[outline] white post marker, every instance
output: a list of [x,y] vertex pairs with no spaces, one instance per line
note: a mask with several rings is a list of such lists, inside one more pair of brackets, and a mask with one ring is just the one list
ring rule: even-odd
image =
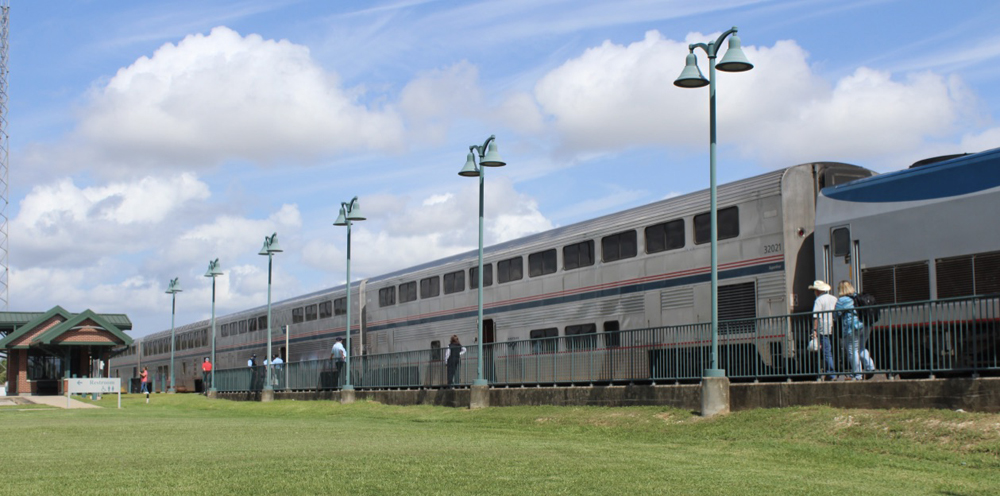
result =
[[68,386],[66,394],[67,400],[67,408],[70,408],[71,393],[117,393],[118,397],[118,408],[121,408],[121,378],[72,378],[67,380]]

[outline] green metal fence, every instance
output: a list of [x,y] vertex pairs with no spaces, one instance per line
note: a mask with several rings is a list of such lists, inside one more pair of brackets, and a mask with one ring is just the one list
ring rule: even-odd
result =
[[[483,344],[484,377],[491,386],[569,385],[695,382],[710,365],[710,324],[704,323]],[[1000,369],[1000,296],[987,296],[878,306],[879,320],[865,329],[867,354],[875,366],[862,374],[885,374],[890,377],[931,377],[945,373],[976,374]],[[856,374],[840,333],[836,329],[831,337],[832,370],[826,370],[823,352],[808,351],[814,318],[823,316],[809,313],[719,322],[719,364],[733,380],[805,379],[850,377]],[[416,388],[447,386],[447,369],[441,349],[422,350],[352,357],[352,383],[356,389]],[[275,390],[320,390],[341,388],[345,375],[331,359],[287,363],[276,367],[269,379],[264,367],[217,370],[216,377],[218,391],[258,391],[269,381]],[[469,346],[459,365],[455,385],[467,386],[476,379],[479,358],[477,347]]]

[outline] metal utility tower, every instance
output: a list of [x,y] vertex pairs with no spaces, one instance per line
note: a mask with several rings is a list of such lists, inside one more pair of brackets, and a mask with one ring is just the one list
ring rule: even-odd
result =
[[0,10],[2,10],[2,19],[0,19],[0,306],[0,310],[5,311],[9,310],[9,220],[8,216],[9,198],[9,169],[8,165],[9,151],[7,126],[8,95],[9,45],[9,0],[0,0]]
[[[8,68],[9,0],[0,0],[0,50],[0,311],[9,311],[9,255],[8,232],[9,228],[8,211],[9,198],[8,167],[8,139],[7,126],[8,92]],[[7,358],[6,353],[0,353],[0,371],[6,372]],[[1,338],[6,333],[0,333]]]

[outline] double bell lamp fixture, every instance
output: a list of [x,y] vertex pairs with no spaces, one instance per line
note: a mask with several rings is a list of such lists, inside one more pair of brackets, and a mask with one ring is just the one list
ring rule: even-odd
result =
[[[483,328],[483,238],[484,216],[484,177],[485,167],[501,167],[507,164],[499,156],[495,139],[495,135],[491,135],[481,146],[475,145],[470,146],[466,162],[459,175],[465,177],[479,177],[479,208],[477,290],[478,303],[477,336],[477,350],[478,358],[477,377],[473,384],[475,386],[486,386],[487,382],[484,377]],[[478,167],[475,159],[478,153]]]
[[[728,72],[744,72],[753,68],[741,49],[741,42],[736,34],[738,28],[734,27],[719,36],[715,42],[690,44],[685,66],[679,77],[674,81],[674,85],[684,88],[698,88],[710,85],[710,235],[711,257],[711,367],[704,372],[704,377],[725,377],[725,371],[719,367],[718,338],[718,275],[717,242],[718,238],[717,223],[716,168],[716,69]],[[694,51],[698,47],[706,52],[709,60],[709,78],[706,80],[699,69]],[[731,35],[729,48],[720,62],[716,66],[716,58],[723,41]]]
[[268,289],[267,312],[267,349],[265,383],[263,390],[273,396],[273,388],[271,384],[272,362],[272,327],[271,304],[272,271],[273,263],[273,254],[283,252],[278,242],[277,234],[275,233],[270,236],[265,236],[263,246],[259,252],[259,255],[268,257]]
[[170,294],[172,298],[171,329],[171,343],[170,348],[171,352],[170,365],[170,385],[168,391],[170,393],[176,392],[174,359],[175,361],[175,346],[176,342],[175,335],[176,293],[182,292],[178,277],[171,280],[165,293]]
[[347,227],[346,275],[346,323],[345,327],[347,356],[346,357],[346,368],[345,383],[342,389],[348,391],[354,390],[351,378],[351,358],[352,354],[351,341],[351,279],[350,272],[351,250],[351,226],[353,222],[367,220],[361,211],[356,195],[350,202],[342,202],[340,211],[334,225]]
[[208,390],[210,395],[214,395],[217,391],[215,378],[216,364],[216,330],[215,313],[216,291],[216,277],[223,275],[218,257],[216,259],[209,262],[209,266],[204,276],[212,278],[212,294],[211,317],[211,349],[210,362],[212,366],[210,377],[210,386]]

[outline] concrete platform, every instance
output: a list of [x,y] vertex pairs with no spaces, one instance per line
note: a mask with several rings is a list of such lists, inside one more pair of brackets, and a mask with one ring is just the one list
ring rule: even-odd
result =
[[[1000,378],[985,378],[961,378],[859,381],[855,382],[819,382],[815,381],[758,383],[731,383],[729,393],[729,411],[797,406],[824,405],[841,408],[931,408],[1000,413]],[[532,387],[500,388],[492,387],[488,389],[490,407],[537,405],[572,406],[669,406],[694,411],[702,410],[702,386],[698,384],[675,385],[594,386],[584,387]],[[454,389],[358,390],[354,392],[357,401],[374,401],[386,404],[403,405],[423,404],[467,408],[471,406],[470,388]],[[340,400],[340,391],[274,392],[274,400]],[[241,401],[260,401],[259,393],[219,393],[218,398]]]

